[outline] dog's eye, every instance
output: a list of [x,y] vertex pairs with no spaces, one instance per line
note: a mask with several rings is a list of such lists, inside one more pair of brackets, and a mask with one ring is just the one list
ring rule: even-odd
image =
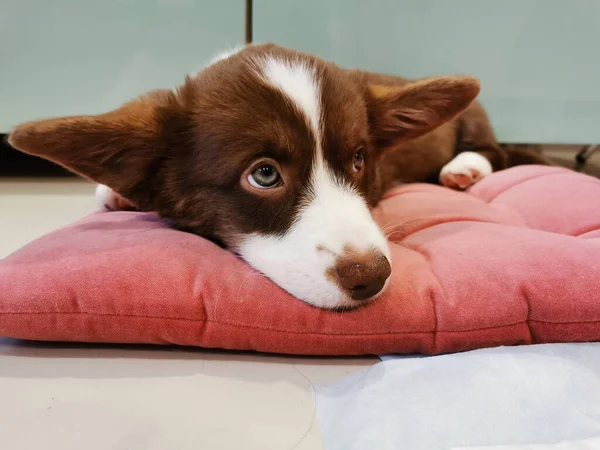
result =
[[248,175],[248,181],[250,184],[252,186],[259,189],[266,189],[271,188],[277,186],[280,180],[280,176],[278,170],[273,166],[268,164],[264,164],[256,168],[253,172]]
[[361,147],[356,150],[356,151],[353,158],[353,170],[357,173],[361,171],[364,165],[364,149],[365,148]]

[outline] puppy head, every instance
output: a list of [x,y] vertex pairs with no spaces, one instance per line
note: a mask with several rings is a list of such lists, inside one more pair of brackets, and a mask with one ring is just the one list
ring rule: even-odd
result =
[[367,84],[363,78],[314,57],[271,45],[250,46],[207,67],[175,90],[156,90],[106,114],[41,120],[20,125],[9,135],[9,143],[17,149],[49,159],[77,173],[113,189],[141,209],[155,211],[181,228],[223,243],[294,296],[319,307],[340,309],[356,307],[383,292],[390,274],[390,252],[384,236],[369,212],[381,195],[377,171],[377,159],[382,152],[429,131],[457,115],[475,98],[479,88],[476,79],[451,77],[420,81],[401,88]]

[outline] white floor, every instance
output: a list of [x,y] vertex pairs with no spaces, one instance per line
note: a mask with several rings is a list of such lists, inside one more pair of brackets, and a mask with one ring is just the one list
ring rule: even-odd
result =
[[[97,346],[25,343],[0,338],[0,440],[2,449],[94,450],[237,449],[323,449],[315,411],[313,384],[332,382],[375,363],[377,358],[297,358],[257,354],[142,347]],[[44,233],[65,225],[94,210],[93,184],[74,180],[0,180],[0,259]]]

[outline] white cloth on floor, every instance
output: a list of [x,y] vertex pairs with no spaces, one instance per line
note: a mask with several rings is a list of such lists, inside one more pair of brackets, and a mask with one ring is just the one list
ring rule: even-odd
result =
[[454,447],[453,450],[596,450],[600,449],[600,438],[585,439],[587,440],[562,442],[555,444],[523,445],[493,446],[459,447]]
[[[491,450],[567,450],[600,448],[596,441],[584,441],[600,436],[600,344],[559,344],[498,348],[432,357],[386,357],[384,361],[366,370],[352,375],[334,384],[317,388],[317,410],[326,450],[369,450],[373,449],[432,450],[450,450],[464,447]],[[524,445],[559,444],[564,447],[528,447]]]

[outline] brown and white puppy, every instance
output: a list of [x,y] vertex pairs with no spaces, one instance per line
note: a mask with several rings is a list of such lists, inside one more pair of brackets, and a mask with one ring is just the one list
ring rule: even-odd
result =
[[441,180],[449,186],[464,187],[495,169],[507,166],[507,158],[497,144],[481,106],[472,102],[479,92],[479,81],[470,77],[441,77],[410,82],[396,77],[344,69],[316,57],[271,45],[253,45],[219,59],[174,90],[155,90],[107,114],[49,119],[21,124],[9,136],[9,143],[19,150],[46,158],[103,185],[98,192],[112,208],[155,211],[178,227],[220,242],[296,297],[320,308],[351,308],[374,298],[385,289],[391,270],[390,252],[384,235],[369,213],[387,188],[401,182]]

